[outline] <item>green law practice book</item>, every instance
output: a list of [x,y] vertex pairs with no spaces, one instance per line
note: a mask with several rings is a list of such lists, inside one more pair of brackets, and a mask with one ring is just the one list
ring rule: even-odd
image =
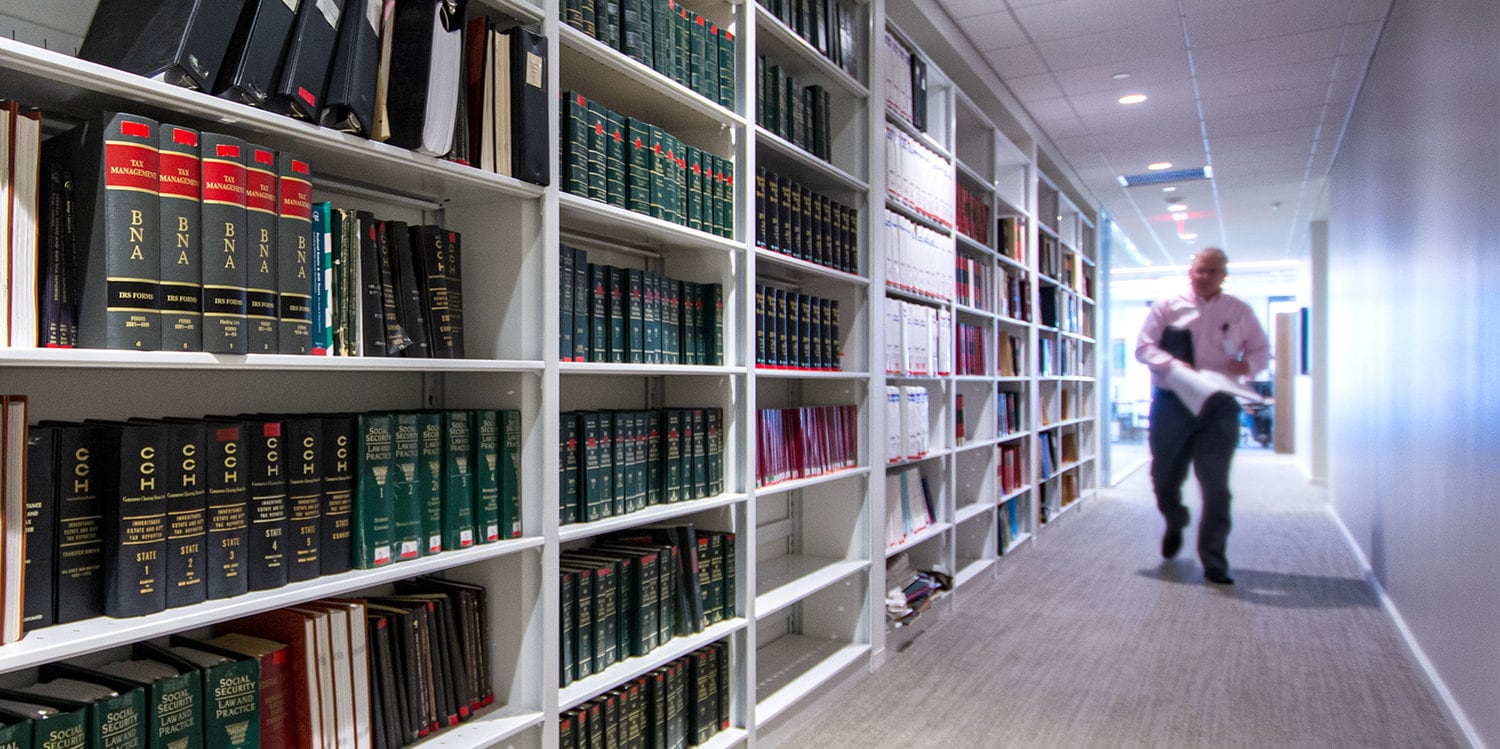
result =
[[394,420],[390,414],[369,413],[358,416],[357,449],[359,468],[355,496],[354,537],[354,567],[361,569],[370,569],[392,563],[394,496],[390,478],[394,453]]
[[442,511],[443,545],[445,549],[467,548],[476,544],[474,514],[474,470],[471,414],[466,411],[445,411],[442,415],[443,436]]
[[488,543],[501,539],[500,483],[500,468],[501,436],[499,416],[495,410],[473,410],[473,425],[471,431],[474,449],[472,464],[475,472],[475,523],[478,543]]
[[418,442],[418,458],[414,488],[418,504],[421,509],[422,551],[424,555],[436,554],[444,550],[442,481],[444,432],[441,413],[434,411],[417,412]]
[[521,465],[521,415],[519,411],[511,409],[498,411],[501,432],[499,489],[500,515],[500,538],[519,538],[522,534],[522,526],[519,473]]

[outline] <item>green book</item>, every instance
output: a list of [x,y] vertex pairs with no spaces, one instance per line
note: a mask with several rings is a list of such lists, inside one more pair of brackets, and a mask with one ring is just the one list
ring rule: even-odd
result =
[[609,273],[608,266],[600,264],[587,263],[588,285],[592,292],[588,309],[589,329],[589,354],[588,361],[600,363],[609,361],[609,305],[608,301]]
[[435,411],[417,413],[419,446],[415,487],[418,503],[422,510],[422,534],[424,554],[434,554],[445,550],[444,539],[442,481],[443,477],[444,439],[443,414]]
[[587,197],[598,202],[607,202],[605,131],[605,118],[606,108],[594,101],[588,101],[587,106],[587,118],[588,190]]
[[144,692],[140,687],[107,677],[101,678],[65,664],[45,664],[39,671],[39,678],[46,680],[28,687],[27,691],[36,696],[86,704],[85,733],[88,747],[107,747],[123,749],[143,749],[146,745],[146,729],[147,721]]
[[260,743],[259,694],[260,688],[259,663],[255,658],[240,656],[175,634],[170,640],[172,653],[198,667],[203,678],[205,746],[209,749],[228,747],[258,747]]
[[689,88],[701,95],[706,91],[706,79],[707,75],[705,49],[707,41],[707,25],[702,16],[696,13],[690,13],[688,34],[689,46],[689,63],[687,84]]
[[394,496],[390,478],[394,456],[394,420],[390,414],[369,413],[358,416],[357,449],[359,469],[356,485],[354,532],[354,567],[361,569],[369,569],[386,565],[392,562]]
[[670,193],[669,176],[672,170],[668,166],[666,132],[656,125],[649,125],[650,133],[648,151],[650,176],[649,185],[649,216],[670,221]]
[[706,229],[703,222],[704,212],[704,200],[702,176],[704,167],[704,155],[702,151],[694,147],[686,147],[686,156],[688,164],[686,175],[687,179],[686,200],[686,226],[700,231]]
[[151,749],[197,749],[203,746],[203,708],[202,679],[196,671],[177,667],[158,659],[139,658],[134,660],[121,660],[102,665],[95,670],[114,677],[131,681],[144,689],[147,724],[147,746]]
[[734,89],[735,75],[735,47],[733,34],[726,28],[719,28],[719,37],[717,41],[718,51],[718,81],[719,89],[718,100],[721,105],[733,109],[735,102]]
[[634,479],[633,498],[637,510],[644,509],[650,504],[649,497],[647,458],[649,453],[648,444],[648,412],[641,411],[633,413],[633,450],[632,471]]
[[588,197],[588,100],[576,92],[569,91],[562,94],[562,105],[560,117],[563,124],[561,138],[563,157],[563,186],[566,191],[573,194]]
[[595,608],[594,593],[594,570],[584,565],[574,564],[563,558],[560,564],[560,570],[564,573],[572,576],[574,590],[573,601],[573,614],[575,634],[575,647],[574,668],[577,678],[581,679],[594,674],[595,638],[596,628],[594,624]]
[[628,345],[626,323],[628,292],[626,288],[624,269],[614,266],[606,266],[608,271],[608,292],[607,309],[608,331],[607,360],[612,363],[625,363]]
[[662,364],[661,352],[660,301],[660,275],[647,270],[643,275],[643,301],[642,310],[643,332],[643,361],[648,364]]
[[560,416],[559,459],[560,474],[559,479],[560,494],[559,501],[559,523],[564,525],[579,522],[581,516],[579,509],[581,483],[579,479],[579,428],[577,415],[564,413]]
[[420,444],[418,418],[416,413],[394,413],[392,417],[393,435],[392,456],[387,480],[392,501],[392,548],[394,561],[408,561],[422,556],[424,510],[417,492],[417,469],[419,462]]
[[674,79],[692,89],[692,21],[693,13],[679,2],[675,9],[674,21],[677,48],[676,53],[676,62],[677,66]]
[[574,362],[574,265],[576,253],[571,247],[559,246],[559,338],[558,353],[560,362]]
[[501,437],[499,415],[495,410],[482,409],[473,411],[471,432],[474,448],[472,463],[474,467],[475,501],[475,524],[478,544],[497,541],[501,539],[500,522],[500,459]]
[[710,531],[704,531],[700,533],[700,540],[706,535],[708,554],[709,584],[707,588],[707,599],[705,603],[706,624],[718,623],[724,619],[724,569],[723,565],[724,541],[722,534]]
[[634,364],[647,363],[645,337],[646,333],[645,286],[643,271],[636,269],[625,269],[626,297],[625,303],[626,321],[628,330],[626,352],[628,362]]
[[521,465],[521,415],[519,410],[502,410],[498,412],[501,431],[500,460],[500,527],[501,538],[518,538],[522,536],[522,526],[519,473]]
[[628,207],[626,179],[625,126],[625,118],[616,112],[605,110],[604,128],[606,203],[624,208]]
[[723,417],[722,410],[717,408],[706,409],[706,426],[707,430],[706,449],[707,495],[716,496],[724,492],[723,469],[723,435],[721,434]]
[[604,0],[580,0],[579,8],[581,25],[580,30],[592,37],[596,36],[597,32],[596,15],[596,2],[601,2]]
[[719,204],[719,215],[718,224],[721,236],[732,239],[734,235],[734,166],[731,159],[718,157],[718,173],[720,181]]
[[659,592],[660,575],[659,566],[660,553],[657,547],[641,545],[604,543],[593,548],[619,555],[623,559],[629,559],[628,584],[630,601],[632,646],[634,655],[644,655],[660,645],[659,609],[660,605]]
[[67,700],[61,700],[41,694],[33,694],[28,690],[0,689],[0,704],[16,712],[24,710],[26,715],[38,715],[32,722],[33,743],[26,745],[25,749],[32,747],[48,749],[88,749],[90,704]]
[[587,523],[599,520],[610,515],[612,507],[609,500],[608,474],[603,471],[604,462],[601,453],[602,428],[601,421],[603,414],[590,412],[579,415],[582,435],[584,491],[583,518]]
[[627,502],[629,491],[627,484],[629,453],[629,418],[626,412],[611,412],[605,421],[603,430],[606,436],[610,460],[610,477],[612,514],[616,516],[622,515],[630,511]]
[[446,411],[441,414],[443,445],[441,486],[442,500],[442,541],[444,549],[466,548],[475,545],[474,500],[474,472],[471,416],[468,411]]
[[3,717],[4,725],[0,725],[0,749],[32,749],[34,744],[35,726],[36,720],[9,713],[5,713]]
[[686,197],[687,179],[687,157],[685,144],[677,137],[670,133],[664,134],[670,145],[668,166],[676,170],[669,175],[669,181],[671,188],[671,220],[681,225],[687,225],[687,201]]
[[723,349],[723,290],[720,284],[715,283],[704,286],[704,314],[703,319],[704,327],[705,349],[704,356],[706,363],[714,365],[724,364]]
[[692,465],[692,496],[696,498],[707,496],[707,477],[706,454],[707,430],[703,409],[693,409],[691,413],[692,426],[691,443]]
[[645,412],[646,455],[645,460],[646,488],[646,502],[648,506],[666,503],[663,463],[663,435],[662,431],[663,415],[661,409]]
[[670,409],[665,412],[664,459],[664,480],[667,503],[675,503],[683,500],[682,485],[682,411],[678,409]]
[[[578,636],[577,621],[577,572],[561,568],[559,583],[559,630],[559,658],[560,682],[563,687],[577,680],[577,642]],[[563,718],[565,732],[570,730],[566,714]]]
[[650,126],[635,118],[626,118],[625,124],[626,150],[626,207],[633,212],[651,215],[651,141]]
[[645,0],[620,0],[620,31],[619,48],[625,55],[649,67],[653,64],[650,57],[643,49],[643,36],[649,38],[650,27],[649,20],[643,21],[643,14],[645,10]]
[[658,72],[671,78],[674,67],[675,38],[671,31],[671,14],[675,3],[671,0],[647,0],[649,13],[651,17],[651,33],[653,49],[652,67]]
[[588,305],[591,298],[589,291],[588,265],[585,251],[574,248],[571,253],[574,257],[572,279],[574,303],[573,317],[569,324],[573,326],[573,339],[572,361],[584,362],[589,360],[589,312]]

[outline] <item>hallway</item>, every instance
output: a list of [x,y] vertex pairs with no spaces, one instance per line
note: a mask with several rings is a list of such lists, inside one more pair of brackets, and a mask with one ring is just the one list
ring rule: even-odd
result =
[[[1035,542],[1003,560],[994,580],[962,597],[960,608],[919,636],[905,652],[888,654],[886,666],[840,689],[807,712],[781,744],[788,747],[950,746],[955,747],[1443,747],[1460,745],[1409,653],[1324,504],[1325,490],[1309,486],[1291,458],[1259,450],[1241,450],[1234,470],[1235,524],[1229,550],[1237,585],[1230,589],[1206,585],[1194,554],[1194,528],[1179,559],[1164,563],[1157,552],[1161,529],[1145,469],[1078,511],[1066,513]],[[1196,509],[1196,486],[1189,479],[1188,505]]]

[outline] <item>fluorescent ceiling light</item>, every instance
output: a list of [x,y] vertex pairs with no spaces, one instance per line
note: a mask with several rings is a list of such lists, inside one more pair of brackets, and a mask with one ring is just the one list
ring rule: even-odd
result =
[[1173,192],[1177,190],[1177,187],[1173,186],[1162,187],[1162,192]]
[[1121,71],[1116,73],[1111,76],[1113,80],[1123,80],[1128,78],[1132,75],[1130,73],[1125,71]]
[[1144,94],[1137,93],[1121,96],[1118,100],[1119,103],[1128,105],[1141,103],[1147,100],[1148,97]]
[[1187,205],[1181,202],[1177,202],[1172,204],[1168,206],[1168,210],[1174,212],[1182,212],[1187,211]]
[[1147,169],[1153,171],[1160,171],[1170,169],[1172,165],[1171,162],[1155,162],[1147,166]]
[[1181,239],[1190,241],[1198,238],[1198,234],[1193,232],[1191,232],[1178,234]]
[[1173,219],[1179,221],[1183,221],[1187,220],[1188,216],[1187,212],[1173,212],[1171,215]]

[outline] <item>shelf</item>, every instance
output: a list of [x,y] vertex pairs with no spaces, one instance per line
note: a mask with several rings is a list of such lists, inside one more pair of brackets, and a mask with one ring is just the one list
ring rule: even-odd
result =
[[1001,506],[1018,498],[1024,495],[1034,487],[1030,484],[1025,484],[1015,490],[1003,496],[997,504]]
[[798,183],[821,192],[831,187],[865,194],[869,189],[868,182],[816,156],[759,125],[755,130],[756,145],[765,147],[758,155],[758,165],[766,167],[768,171],[794,178]]
[[311,371],[334,372],[404,371],[416,373],[445,371],[458,372],[505,372],[542,374],[544,362],[529,360],[467,359],[438,359],[387,357],[344,357],[299,355],[219,354],[200,352],[143,352],[109,349],[0,348],[0,367],[79,367],[121,369],[161,369],[230,371]]
[[856,477],[866,476],[870,470],[867,466],[840,470],[817,476],[783,481],[756,488],[754,493],[758,496],[794,491],[825,483]]
[[967,440],[964,444],[956,446],[953,451],[956,453],[963,453],[989,447],[993,447],[999,443],[996,439],[990,438],[979,440]]
[[328,597],[349,595],[351,591],[375,587],[395,581],[476,563],[542,547],[545,542],[539,536],[480,545],[390,565],[372,570],[355,570],[290,584],[285,587],[170,609],[147,615],[120,619],[101,617],[45,627],[26,634],[22,640],[0,648],[0,672],[9,672],[134,642]]
[[803,635],[789,634],[757,650],[757,675],[755,715],[757,726],[767,725],[788,708],[815,693],[820,687],[870,652],[870,645],[863,643],[850,643]]
[[1055,239],[1059,239],[1060,244],[1059,233],[1042,221],[1037,221],[1036,225],[1040,233],[1045,236]]
[[723,377],[744,375],[747,371],[746,367],[713,365],[626,364],[582,362],[559,362],[560,375],[625,375],[648,376],[716,376]]
[[995,505],[980,502],[968,505],[958,508],[955,514],[955,524],[961,524],[990,512],[994,509]]
[[736,504],[745,500],[747,495],[740,493],[724,493],[717,496],[660,505],[655,505],[634,512],[586,523],[572,523],[559,526],[559,542],[566,542],[595,536],[683,516],[710,509]]
[[795,555],[786,555],[759,563],[756,574],[755,618],[760,620],[850,576],[868,569],[869,561],[826,557]]
[[993,320],[996,316],[988,311],[962,303],[954,302],[954,310],[957,312],[967,314],[972,316],[985,318],[987,320]]
[[886,207],[890,210],[899,214],[917,224],[946,236],[951,236],[954,232],[951,227],[943,224],[936,220],[922,214],[889,196],[886,197]]
[[899,468],[914,465],[926,461],[939,459],[945,457],[953,451],[947,448],[936,448],[931,450],[925,455],[919,458],[905,459],[897,461],[891,461],[886,464],[886,468]]
[[888,284],[885,288],[886,296],[939,308],[948,306],[949,300],[930,296],[892,286]]
[[732,727],[721,731],[713,735],[707,742],[695,745],[695,749],[729,749],[744,744],[748,739],[749,733],[745,729]]
[[955,382],[962,383],[989,383],[994,381],[994,376],[990,375],[955,375],[951,377]]
[[1011,553],[1023,544],[1033,538],[1034,534],[1030,532],[1024,532],[1017,537],[1013,538],[1011,544],[1003,548],[1000,553],[1003,555]]
[[1028,321],[1016,318],[1000,315],[996,315],[997,321],[1003,324],[1019,327],[1030,327],[1031,323]]
[[[764,54],[766,41],[777,50],[791,53],[808,64],[818,75],[838,85],[854,98],[869,99],[870,90],[779,20],[758,2],[755,6],[757,42],[760,48],[756,50],[757,54]],[[770,55],[779,60],[785,59],[777,55]]]
[[757,367],[755,371],[757,379],[786,379],[809,380],[868,380],[870,375],[866,372],[826,371],[814,371]]
[[894,125],[948,162],[953,163],[953,156],[947,148],[941,145],[930,135],[917,129],[913,124],[887,105],[886,110],[886,121]]
[[901,542],[893,546],[888,546],[884,552],[887,559],[927,541],[941,536],[954,526],[950,522],[936,522],[927,528],[905,539]]
[[993,257],[997,255],[997,251],[988,245],[984,244],[960,231],[955,231],[954,236],[956,237],[959,249],[965,250],[985,255],[989,257]]
[[985,177],[979,172],[970,166],[961,159],[955,158],[953,161],[958,173],[973,183],[977,183],[986,196],[993,197],[993,182]]
[[687,140],[683,134],[721,128],[744,128],[745,122],[738,114],[571,26],[558,24],[562,60],[559,68],[562,91],[574,90],[623,114],[639,118]]
[[380,192],[450,205],[478,205],[504,198],[534,199],[543,196],[544,187],[419,154],[183,88],[156,81],[13,40],[0,38],[0,69],[5,72],[6,97],[44,108],[49,115],[65,115],[81,119],[96,117],[100,111],[126,111],[177,124],[231,134],[296,154],[311,163],[315,193],[325,185],[327,178],[373,188]]
[[1024,430],[1022,431],[1001,435],[996,439],[996,444],[1003,444],[1009,442],[1016,441],[1029,436],[1033,433],[1029,430]]
[[559,711],[566,711],[583,703],[611,687],[647,673],[659,667],[743,629],[749,624],[745,618],[737,618],[713,624],[701,632],[673,637],[670,641],[642,656],[629,657],[601,671],[562,687],[559,694]]
[[886,377],[887,381],[899,381],[917,384],[925,384],[943,386],[949,381],[949,377],[945,375],[913,375],[898,373],[891,373],[887,372]]
[[1081,497],[1066,504],[1060,504],[1055,507],[1055,512],[1049,513],[1049,522],[1054,522],[1065,513],[1081,504]]
[[1030,273],[1029,267],[1022,262],[1017,260],[997,251],[996,258],[1001,264],[1009,266],[1016,270]]
[[983,572],[993,569],[995,563],[995,559],[976,559],[960,566],[953,578],[955,590],[960,588],[973,580]]
[[1040,431],[1046,431],[1078,424],[1093,421],[1093,417],[1085,416],[1059,420],[1055,422],[1045,423],[1040,427]]
[[621,245],[658,249],[711,250],[732,254],[744,251],[743,244],[735,240],[714,235],[682,225],[645,215],[569,193],[559,193],[559,213],[562,226],[589,234],[603,241]]
[[445,729],[421,742],[421,747],[475,747],[496,745],[526,730],[540,727],[546,718],[543,713],[503,704],[497,708],[487,708],[478,712],[469,721]]
[[[493,8],[515,19],[528,23],[539,23],[545,18],[545,12],[543,8],[525,0],[476,0],[475,5]],[[479,9],[471,6],[471,12]]]
[[821,279],[826,279],[853,286],[866,287],[870,285],[869,279],[859,275],[817,264],[758,246],[755,251],[757,266],[763,263],[769,266],[774,266],[773,270],[791,270],[804,277],[815,277]]

